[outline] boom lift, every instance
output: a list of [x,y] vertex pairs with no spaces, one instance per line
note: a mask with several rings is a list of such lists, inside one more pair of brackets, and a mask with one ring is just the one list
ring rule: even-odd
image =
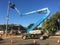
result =
[[27,13],[21,14],[17,8],[16,9],[15,4],[13,4],[10,2],[9,4],[10,8],[14,9],[18,12],[16,13],[19,13],[19,15],[23,15],[22,16],[31,14],[36,13],[40,13],[41,15],[41,13],[45,14],[42,18],[37,21],[31,28],[27,29],[27,34],[23,35],[22,37],[23,39],[30,38],[38,37],[39,39],[43,39],[43,36],[39,35],[41,34],[41,31],[39,30],[32,30],[38,26],[49,16],[50,12],[48,8],[38,9],[40,10],[32,11]]

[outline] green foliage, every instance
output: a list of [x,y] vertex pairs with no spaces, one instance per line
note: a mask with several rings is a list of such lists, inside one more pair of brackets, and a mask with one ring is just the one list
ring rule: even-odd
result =
[[58,12],[51,17],[50,18],[50,19],[45,20],[42,25],[42,28],[49,31],[51,34],[51,32],[54,33],[58,30],[60,29],[60,12]]
[[[6,25],[4,24],[5,25],[0,25],[0,30],[4,30],[5,32],[6,28]],[[9,24],[8,27],[9,31],[11,28],[11,26]]]
[[39,27],[36,29],[41,30],[42,30],[42,27]]
[[0,25],[0,30],[5,30],[6,29],[6,25]]

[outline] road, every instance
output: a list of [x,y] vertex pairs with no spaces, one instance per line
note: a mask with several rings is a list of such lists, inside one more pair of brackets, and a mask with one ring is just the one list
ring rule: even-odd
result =
[[[24,40],[20,38],[16,38],[12,39],[8,39],[2,40],[0,41],[0,45],[33,45],[33,40],[35,40],[37,45],[47,45],[45,44],[54,45],[60,45],[60,44],[56,43],[58,42],[56,41],[60,39],[48,39],[44,40],[34,39],[30,39]],[[12,40],[12,44],[11,42]]]

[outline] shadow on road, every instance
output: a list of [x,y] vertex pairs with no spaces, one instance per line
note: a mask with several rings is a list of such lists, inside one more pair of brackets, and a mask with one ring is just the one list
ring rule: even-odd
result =
[[0,42],[1,41],[4,39],[0,38]]
[[20,45],[41,45],[39,44],[17,44]]
[[[41,45],[39,44],[17,44],[20,45]],[[43,44],[45,45],[49,45],[48,42],[47,44]]]

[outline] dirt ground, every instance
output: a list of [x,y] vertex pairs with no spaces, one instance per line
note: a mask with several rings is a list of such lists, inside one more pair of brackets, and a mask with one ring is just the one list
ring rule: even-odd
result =
[[[1,36],[0,37],[1,38],[5,39],[10,38],[21,38],[23,36],[21,35],[9,35],[5,36],[7,35],[3,35]],[[60,36],[51,36],[48,38],[52,38],[59,39],[60,37]]]
[[6,39],[11,38],[21,38],[23,36],[19,35],[9,35],[5,36],[7,35],[2,35],[0,38]]

